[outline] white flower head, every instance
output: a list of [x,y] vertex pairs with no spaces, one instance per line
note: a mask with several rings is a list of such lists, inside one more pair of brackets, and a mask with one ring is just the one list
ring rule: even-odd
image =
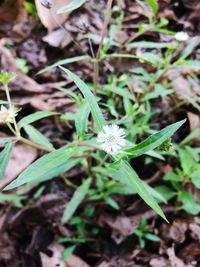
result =
[[103,131],[100,132],[97,137],[97,142],[102,144],[101,145],[100,147],[109,154],[113,154],[119,151],[126,143],[125,136],[125,132],[124,130],[119,128],[119,126],[112,124],[114,125],[107,125],[103,127]]
[[182,32],[177,32],[175,35],[175,39],[180,42],[183,42],[188,40],[189,36],[186,32],[180,31]]
[[4,106],[2,105],[0,109],[0,124],[8,123],[12,123],[13,122],[13,118],[17,115],[17,110],[13,109],[15,108],[9,109],[8,109]]

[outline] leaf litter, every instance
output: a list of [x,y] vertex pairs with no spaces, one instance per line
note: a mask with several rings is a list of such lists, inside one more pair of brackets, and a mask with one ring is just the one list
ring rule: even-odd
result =
[[[77,267],[88,267],[92,266],[101,267],[141,267],[145,266],[160,267],[189,267],[198,266],[199,259],[200,223],[198,216],[187,216],[184,212],[175,213],[172,205],[166,211],[171,224],[167,225],[140,203],[131,209],[127,209],[137,201],[136,197],[120,198],[120,203],[123,209],[114,212],[101,202],[97,204],[95,215],[91,220],[90,225],[100,228],[101,238],[92,243],[81,244],[69,258],[66,262],[61,259],[65,247],[59,243],[60,236],[71,237],[77,232],[73,227],[61,225],[61,218],[67,201],[73,194],[72,189],[64,187],[62,178],[53,181],[49,181],[44,185],[44,189],[36,186],[28,189],[24,188],[16,194],[23,194],[23,189],[26,193],[25,197],[21,200],[23,207],[19,209],[8,203],[0,206],[0,265],[8,267],[52,267],[56,266]],[[23,1],[17,1],[11,10],[7,3],[0,6],[0,18],[1,22],[0,33],[1,39],[0,43],[1,65],[3,69],[16,72],[19,76],[13,83],[12,87],[13,99],[20,104],[25,105],[25,113],[41,110],[75,111],[75,104],[63,91],[58,92],[54,89],[60,86],[60,82],[64,80],[61,72],[53,70],[36,77],[38,71],[62,58],[76,56],[81,53],[80,48],[74,45],[74,39],[87,54],[91,53],[87,38],[79,38],[84,34],[90,34],[99,35],[103,24],[103,15],[101,11],[106,7],[104,1],[89,1],[77,11],[56,17],[57,23],[51,16],[49,10],[42,6],[40,1],[36,1],[39,19],[44,26],[39,32],[37,26],[39,22],[27,13],[23,5]],[[194,36],[200,27],[199,12],[200,7],[198,1],[180,1],[160,0],[158,17],[170,19],[172,30],[184,29]],[[133,28],[137,31],[138,25],[146,20],[143,10],[137,2],[120,0],[119,2],[126,14],[123,20],[123,31],[117,34],[116,41],[123,45],[132,35]],[[187,99],[199,96],[199,84],[195,82],[188,84],[187,69],[176,72],[172,70],[164,75],[162,83],[173,82],[173,88],[178,98],[185,100],[184,105],[191,107],[191,102]],[[17,146],[14,152],[7,170],[5,179],[12,180],[37,157],[39,152],[24,146]],[[160,239],[161,243],[149,242],[144,249],[140,248],[136,237],[133,233],[140,223],[143,217],[147,217],[151,222],[151,228]],[[45,133],[57,144],[63,144],[67,133],[68,137],[73,134],[66,126],[59,135],[56,128],[62,127],[58,123],[49,119],[36,124],[39,129],[44,129]],[[114,61],[118,73],[122,73],[130,68],[143,66],[143,61],[139,62],[135,60]],[[91,64],[83,62],[78,62],[70,68],[76,68],[83,79],[91,78]],[[168,97],[156,106],[161,109],[161,115],[175,106],[173,100]],[[199,116],[192,109],[187,113],[191,130],[199,126]],[[147,40],[155,39],[159,41],[171,41],[171,36],[151,32],[144,35]],[[26,75],[16,63],[16,57],[24,58],[29,66],[29,71]],[[70,180],[78,179],[82,171],[77,168],[69,172]],[[161,172],[170,172],[173,167],[160,164]],[[108,66],[101,66],[102,81]],[[63,1],[57,0],[55,6],[63,6]],[[182,111],[177,108],[177,114],[170,114],[177,118]],[[7,18],[4,14],[8,8],[12,11]],[[1,135],[7,136],[7,132],[1,127]],[[9,41],[16,42],[16,46],[9,47]],[[93,50],[98,45],[99,41],[95,40],[93,44]],[[133,88],[138,94],[138,85],[133,84]],[[140,54],[144,51],[138,48],[136,53]],[[102,241],[106,242],[107,246],[103,246]],[[64,29],[60,28],[59,24],[63,25]],[[4,96],[1,89],[0,96]],[[149,71],[154,70],[149,66]],[[89,236],[91,231],[87,230]],[[67,0],[65,4],[71,2]]]

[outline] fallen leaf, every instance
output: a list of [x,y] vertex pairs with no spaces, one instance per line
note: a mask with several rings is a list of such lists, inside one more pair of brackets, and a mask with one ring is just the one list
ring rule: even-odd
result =
[[187,112],[187,116],[189,120],[190,128],[191,131],[195,130],[196,128],[200,127],[200,115],[196,114],[192,112]]
[[56,243],[52,243],[48,248],[52,253],[52,257],[50,257],[44,254],[45,253],[40,253],[42,265],[44,267],[58,267],[56,266],[63,267],[91,267],[87,264],[77,256],[73,255],[71,255],[65,263],[62,259],[62,254],[64,250],[64,247]]
[[69,15],[69,13],[65,13],[57,15],[57,10],[71,2],[71,0],[56,0],[52,1],[52,5],[51,9],[46,8],[42,3],[42,0],[35,0],[36,8],[37,6],[38,15],[42,23],[50,32],[55,29],[60,27],[59,25],[66,21]]
[[0,182],[0,186],[1,190],[3,188],[14,179],[27,167],[36,159],[37,155],[37,151],[34,149],[30,147],[23,145],[15,145],[10,159],[6,170],[4,179]]

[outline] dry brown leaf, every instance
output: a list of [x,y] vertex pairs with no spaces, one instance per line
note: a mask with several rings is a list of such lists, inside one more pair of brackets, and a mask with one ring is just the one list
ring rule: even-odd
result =
[[188,112],[187,111],[187,116],[189,120],[190,128],[191,131],[195,130],[196,128],[200,127],[200,115],[194,114],[196,113]]
[[20,41],[29,35],[35,24],[34,20],[29,16],[28,15],[26,10],[24,6],[24,0],[17,0],[13,1],[1,1],[0,6],[0,37],[7,37],[11,38],[16,41]]
[[69,13],[66,13],[57,15],[57,10],[71,2],[71,0],[56,0],[52,1],[53,4],[51,10],[43,6],[42,1],[43,0],[35,0],[36,8],[37,6],[38,15],[43,25],[50,31],[51,31],[59,27],[59,24],[61,24],[67,20]]
[[21,91],[22,90],[34,92],[42,92],[46,91],[44,87],[36,82],[31,78],[22,73],[20,69],[18,67],[14,56],[11,51],[3,46],[5,42],[5,40],[1,40],[0,46],[0,50],[1,62],[2,69],[12,72],[16,73],[17,75],[17,77],[12,84],[13,85],[12,88],[15,88]]
[[150,266],[155,267],[169,267],[170,265],[169,266],[169,261],[166,259],[162,257],[158,258],[154,258],[150,260]]
[[102,218],[101,217],[101,222],[105,223],[111,227],[112,231],[112,237],[115,241],[118,245],[119,244],[125,240],[127,236],[130,236],[135,230],[138,226],[138,224],[133,220],[131,218],[119,216],[115,218],[112,217],[108,215],[104,214]]
[[52,257],[49,257],[43,253],[40,253],[42,265],[44,267],[58,267],[56,266],[63,267],[91,267],[78,257],[74,255],[72,255],[68,258],[67,262],[65,262],[61,259],[64,248],[64,247],[56,243],[53,243],[48,249],[52,251],[53,255]]
[[51,32],[43,38],[43,42],[44,41],[50,45],[50,46],[54,47],[58,47],[63,48],[69,44],[71,43],[72,39],[71,40],[71,35],[67,33],[63,28],[56,30],[52,32]]
[[173,247],[167,249],[167,253],[169,257],[170,265],[172,267],[194,267],[194,265],[192,264],[186,264],[179,258],[175,255],[175,252]]
[[36,159],[37,155],[37,151],[34,149],[30,147],[23,145],[15,145],[9,162],[6,170],[4,179],[2,180],[0,184],[0,188],[3,188],[14,179],[27,167]]

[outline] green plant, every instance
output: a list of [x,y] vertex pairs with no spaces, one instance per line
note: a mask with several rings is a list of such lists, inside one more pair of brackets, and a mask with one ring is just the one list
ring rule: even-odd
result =
[[198,189],[200,188],[199,177],[200,170],[199,157],[199,151],[196,151],[196,149],[189,147],[191,146],[186,146],[182,147],[180,146],[176,148],[178,153],[177,157],[180,161],[180,165],[179,167],[175,169],[175,171],[167,173],[164,177],[165,182],[166,181],[170,181],[176,193],[172,194],[171,196],[172,198],[175,194],[176,195],[178,199],[182,204],[180,208],[184,209],[187,212],[193,214],[198,214],[200,211],[200,205],[196,201],[195,196],[193,196],[191,192],[187,192],[187,185],[191,183]]
[[[77,113],[38,112],[29,115],[16,122],[17,112],[11,113],[15,105],[11,102],[8,85],[14,75],[2,72],[0,76],[0,80],[4,87],[7,98],[8,110],[6,120],[3,116],[5,110],[1,111],[0,115],[13,134],[13,138],[0,140],[1,144],[6,147],[0,153],[0,157],[4,158],[1,177],[3,177],[8,160],[11,154],[13,143],[22,142],[48,153],[32,164],[20,174],[18,178],[10,183],[4,190],[9,190],[27,184],[31,186],[63,175],[63,181],[74,189],[74,193],[64,212],[62,219],[63,223],[70,223],[76,211],[85,199],[91,201],[102,200],[114,209],[120,208],[113,196],[114,193],[121,194],[137,194],[158,214],[167,221],[157,201],[165,201],[162,195],[140,179],[130,163],[131,159],[144,155],[148,155],[163,159],[159,152],[154,149],[159,148],[183,125],[185,119],[170,125],[159,131],[155,130],[151,120],[154,113],[150,105],[150,100],[172,94],[171,84],[161,85],[160,80],[169,68],[179,68],[192,62],[185,60],[192,52],[196,43],[196,38],[183,50],[176,61],[172,60],[178,46],[178,42],[172,45],[168,43],[143,42],[133,42],[133,38],[124,46],[130,49],[135,48],[150,49],[150,52],[145,52],[139,55],[115,53],[110,52],[110,47],[119,45],[110,36],[106,39],[108,24],[111,14],[112,1],[108,0],[105,19],[97,54],[93,57],[83,55],[72,58],[63,59],[40,71],[40,74],[58,66],[66,74],[66,78],[72,81],[80,91],[78,95],[64,88],[59,89],[75,100],[78,108]],[[56,150],[52,143],[33,126],[34,122],[49,116],[59,116],[61,120],[74,128],[75,134],[72,141],[67,140],[67,145]],[[127,58],[139,60],[151,65],[155,71],[149,73],[142,67],[131,69],[127,74],[119,75],[111,73],[106,84],[99,86],[99,63],[108,62],[112,59],[118,59],[122,60]],[[94,68],[93,81],[92,85],[85,82],[63,65],[71,64],[80,61],[88,61],[92,63]],[[167,25],[166,21],[156,21],[157,3],[153,1],[148,1],[153,11],[149,16],[148,27],[143,25],[140,31],[140,36],[145,32],[153,30],[149,25],[154,25],[153,31],[170,33],[162,28]],[[84,173],[78,186],[70,181],[65,174],[68,170],[79,165],[84,169]],[[139,96],[134,92],[130,90],[130,83],[135,78],[143,92]],[[86,226],[79,220],[75,220],[79,231]],[[138,139],[145,135],[151,136],[138,143]],[[162,49],[166,49],[163,55],[160,50],[152,51],[152,49]],[[24,137],[24,131],[29,138]],[[198,61],[195,68],[199,68]],[[116,99],[111,98],[114,94]],[[76,8],[80,6],[76,3]],[[114,34],[110,31],[110,35]]]
[[149,227],[148,222],[146,219],[142,219],[138,227],[134,232],[134,234],[138,237],[141,249],[142,248],[144,248],[146,244],[147,239],[148,240],[156,242],[159,242],[160,240],[160,238],[153,233],[152,232],[151,228]]

